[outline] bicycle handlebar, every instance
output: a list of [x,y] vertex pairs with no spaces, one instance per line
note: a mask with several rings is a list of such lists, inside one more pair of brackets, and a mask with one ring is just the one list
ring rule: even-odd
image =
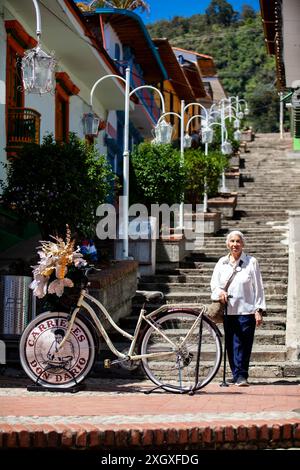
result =
[[87,277],[89,273],[93,272],[92,271],[99,272],[102,270],[98,268],[97,268],[93,265],[87,265],[81,268],[84,272],[84,275]]
[[85,288],[87,287],[89,282],[88,276],[92,271],[97,272],[101,271],[101,269],[97,268],[93,265],[89,264],[91,265],[86,265],[79,268],[83,273],[84,281],[83,280],[81,286]]

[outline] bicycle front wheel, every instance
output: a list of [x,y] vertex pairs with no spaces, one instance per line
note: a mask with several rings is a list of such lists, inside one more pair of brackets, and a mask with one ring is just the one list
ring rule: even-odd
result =
[[183,310],[164,314],[154,321],[154,326],[150,326],[145,332],[141,341],[141,354],[151,355],[142,359],[143,368],[150,380],[165,390],[177,393],[181,393],[198,390],[208,384],[216,374],[220,366],[222,355],[222,351],[219,330],[210,320],[203,315],[201,321],[196,321],[200,312]]
[[87,325],[79,318],[76,318],[69,337],[63,346],[59,350],[58,345],[66,334],[69,316],[66,312],[51,312],[49,311],[41,314],[31,321],[22,334],[19,347],[21,364],[25,372],[36,384],[51,388],[69,388],[79,383],[86,377],[94,363],[95,355],[95,343],[91,332]]

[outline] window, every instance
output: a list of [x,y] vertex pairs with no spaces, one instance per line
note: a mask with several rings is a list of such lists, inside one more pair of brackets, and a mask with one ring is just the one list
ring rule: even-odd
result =
[[[170,91],[170,112],[174,112],[174,97],[172,91]],[[175,118],[173,114],[171,114],[170,117],[170,121],[173,126],[174,124],[174,118]]]
[[69,133],[69,96],[59,84],[56,85],[55,100],[55,140],[60,141],[67,142]]
[[[5,119],[7,140],[6,143],[7,157],[9,158],[15,155],[16,148],[22,146],[28,137],[28,121],[24,107],[24,95],[21,68],[21,60],[25,50],[35,47],[36,43],[35,39],[28,35],[19,22],[15,20],[9,20],[4,22],[7,34],[6,77],[6,98]],[[34,122],[38,129],[34,136],[29,137],[29,141],[39,141],[39,118],[35,117],[38,121]]]
[[7,109],[13,107],[24,107],[24,95],[22,83],[21,65],[20,60],[26,49],[34,47],[36,43],[35,39],[28,35],[19,22],[15,20],[5,21],[5,26],[7,33],[7,48],[6,71],[6,105]]
[[120,61],[120,47],[118,43],[116,43],[115,46],[115,52],[114,57],[116,61]]
[[60,73],[56,73],[56,82],[57,80],[55,95],[55,140],[60,141],[67,142],[69,138],[69,112],[70,96],[78,94],[80,90],[71,80],[67,73],[63,72],[58,72]]

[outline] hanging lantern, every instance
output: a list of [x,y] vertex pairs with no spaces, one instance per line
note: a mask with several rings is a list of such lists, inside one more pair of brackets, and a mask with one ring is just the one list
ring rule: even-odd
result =
[[53,55],[49,55],[43,51],[39,44],[34,48],[25,52],[21,62],[23,86],[26,93],[33,93],[42,94],[52,92],[55,87],[55,78],[54,73],[56,65],[56,60]]
[[169,123],[166,122],[163,118],[155,127],[154,131],[155,135],[155,139],[156,143],[162,144],[166,144],[171,143],[173,131],[173,126]]
[[240,120],[239,119],[235,119],[233,124],[235,129],[239,129],[240,125]]
[[246,116],[249,115],[249,111],[250,112],[248,107],[246,107],[244,111],[244,113]]
[[88,113],[84,113],[82,120],[83,124],[83,131],[85,136],[97,136],[99,131],[100,118],[92,110]]
[[184,148],[191,148],[192,142],[192,138],[187,132],[184,137]]
[[202,127],[202,133],[201,131],[202,139],[202,143],[207,143],[209,144],[213,142],[213,131],[212,129],[208,127],[204,127],[203,129]]
[[241,111],[240,110],[237,114],[237,116],[239,119],[243,119],[244,115],[245,114]]
[[221,145],[221,151],[223,155],[230,155],[232,152],[232,146],[230,142],[226,141]]
[[238,128],[234,133],[233,135],[235,140],[238,141],[242,140],[241,139],[241,132]]

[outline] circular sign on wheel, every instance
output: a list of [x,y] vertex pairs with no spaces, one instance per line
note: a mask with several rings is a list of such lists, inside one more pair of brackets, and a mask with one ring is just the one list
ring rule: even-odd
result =
[[93,338],[90,331],[84,322],[77,318],[74,323],[69,336],[61,348],[60,345],[66,334],[68,326],[68,314],[61,312],[48,312],[39,315],[29,324],[22,335],[20,345],[20,354],[22,366],[29,377],[39,384],[49,387],[70,387],[79,382],[87,375],[93,365],[95,354],[95,350]]

